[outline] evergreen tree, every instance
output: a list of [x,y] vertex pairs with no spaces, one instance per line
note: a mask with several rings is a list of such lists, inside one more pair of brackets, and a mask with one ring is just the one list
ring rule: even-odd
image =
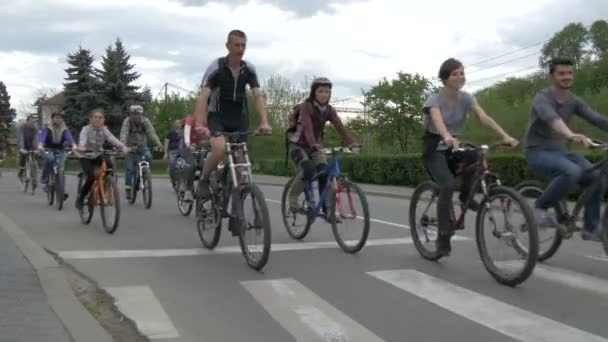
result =
[[128,106],[135,103],[141,103],[143,100],[143,96],[137,92],[139,88],[131,84],[140,77],[139,73],[133,71],[134,65],[129,63],[130,56],[126,51],[120,39],[118,37],[113,46],[111,45],[106,48],[106,54],[102,59],[102,69],[96,71],[99,78],[102,83],[101,89],[101,93],[108,116],[106,122],[111,131],[117,135],[123,120],[126,116]]
[[14,121],[16,115],[16,111],[11,107],[10,102],[10,96],[4,83],[0,81],[0,151],[6,151],[10,128]]
[[90,111],[96,108],[101,107],[103,103],[99,97],[98,93],[100,86],[99,81],[95,78],[94,70],[92,65],[94,60],[90,50],[84,49],[81,46],[76,52],[67,56],[67,60],[69,67],[65,70],[67,74],[64,85],[65,99],[65,122],[74,134],[77,136],[81,128],[87,124]]

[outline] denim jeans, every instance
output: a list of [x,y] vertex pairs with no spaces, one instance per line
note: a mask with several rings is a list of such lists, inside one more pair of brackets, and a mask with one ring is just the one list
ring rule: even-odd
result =
[[138,163],[142,154],[148,162],[152,159],[151,152],[147,146],[140,146],[136,148],[132,148],[132,151],[128,153],[125,157],[125,186],[129,187],[133,184],[133,180],[134,174],[136,170],[136,163]]
[[65,161],[65,154],[64,150],[60,150],[54,151],[51,150],[46,152],[42,156],[44,161],[44,165],[42,175],[42,181],[44,182],[48,181],[49,174],[50,174],[52,169],[55,162],[55,158],[57,158],[61,167],[64,167]]
[[[584,186],[588,185],[599,178],[599,171],[591,172],[584,172],[593,166],[592,164],[582,156],[564,150],[554,149],[539,149],[526,151],[526,157],[529,167],[532,171],[541,175],[553,178],[541,196],[537,199],[535,207],[543,209],[554,207],[568,192],[573,190],[577,184]],[[598,186],[592,193],[589,200],[585,205],[584,222],[584,229],[592,233],[596,228],[600,220],[601,190]]]

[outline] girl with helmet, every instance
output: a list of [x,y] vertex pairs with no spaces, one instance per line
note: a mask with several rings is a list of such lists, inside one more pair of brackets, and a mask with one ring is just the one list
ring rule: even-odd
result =
[[[312,82],[310,95],[304,102],[296,106],[294,112],[289,119],[289,124],[287,132],[287,152],[289,157],[298,166],[298,174],[289,192],[289,205],[291,210],[295,210],[297,206],[297,198],[304,190],[302,179],[308,181],[314,176],[315,172],[321,170],[328,165],[323,151],[322,138],[325,124],[329,121],[334,126],[345,145],[356,151],[358,146],[355,140],[342,123],[334,107],[329,104],[331,96],[332,84],[328,78],[318,77]],[[318,183],[319,193],[325,187],[326,177],[318,177]]]

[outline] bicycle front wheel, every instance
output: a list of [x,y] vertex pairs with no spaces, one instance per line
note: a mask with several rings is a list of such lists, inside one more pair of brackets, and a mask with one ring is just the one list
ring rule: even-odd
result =
[[298,199],[297,203],[302,205],[297,208],[290,208],[289,203],[289,194],[295,180],[295,176],[288,181],[284,188],[281,199],[281,208],[284,225],[288,233],[293,239],[300,240],[306,237],[310,230],[312,223],[312,219],[308,213],[309,209],[309,205],[305,198],[306,197],[304,193],[300,195],[305,197],[302,200]]
[[113,176],[109,175],[105,177],[104,183],[103,196],[100,195],[100,210],[103,224],[105,231],[109,234],[113,234],[118,228],[120,217],[120,198],[116,180]]
[[146,209],[150,209],[152,202],[152,182],[150,172],[148,169],[144,169],[142,173],[143,175],[143,181],[142,179],[143,184],[142,197],[143,195],[144,204]]
[[[83,200],[83,206],[78,210],[81,221],[84,224],[89,224],[93,218],[94,208],[92,199],[92,195],[95,190],[96,184],[93,184],[93,186],[90,191],[91,191],[88,197]],[[78,176],[78,181],[77,194],[80,194],[83,185],[87,177],[81,172]]]
[[56,188],[55,190],[56,183],[55,178],[53,175],[49,175],[47,187],[47,201],[49,206],[53,206],[53,205],[55,201],[55,194]]
[[249,266],[256,270],[261,270],[267,262],[269,257],[271,246],[271,232],[269,214],[264,195],[257,185],[249,183],[240,187],[238,202],[240,217],[235,221],[239,222],[239,227],[233,227],[241,230],[238,234],[242,252]]
[[352,254],[360,251],[364,246],[368,238],[370,227],[370,215],[367,200],[362,190],[355,184],[345,179],[337,179],[337,187],[333,188],[329,196],[329,204],[327,209],[327,213],[332,229],[333,234],[338,244],[344,252]]
[[136,170],[134,177],[133,175],[133,181],[132,186],[130,192],[131,192],[131,196],[129,200],[128,201],[131,205],[135,203],[137,198],[137,194],[139,189],[139,182],[140,182],[139,178],[139,174]]
[[[538,259],[538,235],[536,222],[531,208],[521,194],[515,190],[504,186],[495,186],[490,189],[487,197],[483,199],[476,219],[476,238],[479,253],[484,266],[494,279],[504,285],[513,287],[522,283],[531,275]],[[514,251],[515,259],[511,261],[495,261],[490,254],[498,251],[501,245],[506,246],[510,250]],[[497,246],[488,247],[488,243],[493,241],[498,242]]]

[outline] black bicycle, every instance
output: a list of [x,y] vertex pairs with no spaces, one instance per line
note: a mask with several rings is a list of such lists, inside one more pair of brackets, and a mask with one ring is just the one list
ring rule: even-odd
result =
[[[484,266],[494,279],[500,283],[509,286],[515,286],[526,280],[532,273],[538,257],[538,236],[536,224],[532,209],[523,197],[515,190],[502,185],[497,175],[491,173],[487,160],[487,152],[504,144],[475,146],[469,143],[461,143],[461,147],[452,149],[452,153],[475,152],[478,156],[477,162],[460,168],[455,172],[458,179],[474,170],[473,179],[468,197],[460,207],[460,215],[456,215],[454,206],[450,206],[450,217],[453,231],[464,229],[466,213],[476,194],[476,190],[480,188],[482,197],[476,219],[476,240],[479,253]],[[434,245],[434,238],[438,237],[437,209],[433,205],[439,194],[439,186],[431,180],[419,185],[415,190],[410,203],[410,222],[412,239],[418,251],[423,258],[434,261],[438,260],[444,255],[436,250],[430,250],[424,243]],[[489,252],[495,252],[498,248],[488,248],[486,240],[487,236],[516,251],[518,261],[523,265],[514,262],[494,261]],[[447,146],[442,144],[437,150],[447,150]],[[495,212],[504,214],[504,218],[497,218]],[[527,242],[522,241],[520,234],[525,235]],[[429,193],[430,198],[423,198],[424,193]]]
[[[557,251],[561,245],[564,239],[571,239],[575,233],[580,232],[582,228],[577,225],[577,221],[581,212],[591,196],[594,189],[601,188],[601,194],[605,193],[607,188],[608,164],[608,144],[594,140],[590,147],[594,149],[599,149],[606,152],[607,156],[586,172],[595,172],[599,171],[600,175],[599,179],[585,187],[575,203],[574,208],[570,211],[566,202],[564,199],[560,200],[557,205],[552,208],[556,219],[560,226],[560,229],[545,228],[541,229],[541,233],[547,233],[546,237],[543,235],[539,242],[539,261],[545,261],[552,257]],[[529,198],[535,200],[541,196],[544,188],[543,182],[532,180],[522,182],[515,187],[525,198]],[[600,223],[601,227],[600,239],[597,241],[602,243],[604,251],[608,256],[608,206],[604,210]]]
[[37,154],[37,150],[26,150],[26,160],[23,179],[24,193],[27,193],[29,188],[31,190],[31,194],[34,195],[37,187],[38,181],[38,164],[36,158]]
[[[226,158],[210,176],[211,198],[207,200],[199,200],[200,196],[197,193],[197,228],[201,241],[206,248],[213,249],[219,242],[222,218],[229,218],[229,228],[233,236],[238,236],[242,252],[248,265],[253,269],[260,270],[264,267],[268,260],[271,247],[271,232],[269,214],[264,195],[258,186],[252,182],[251,165],[246,142],[239,142],[239,138],[248,135],[258,135],[258,132],[243,132],[229,133],[221,133],[226,139]],[[251,198],[250,212],[253,217],[250,221],[247,215],[247,198]],[[248,244],[249,238],[254,238],[256,243]],[[229,211],[229,201],[231,206]]]
[[[54,161],[52,169],[48,176],[48,181],[46,193],[47,193],[47,201],[50,207],[54,204],[57,210],[63,210],[63,205],[68,196],[65,192],[65,180],[64,165],[60,161],[60,154],[58,150],[50,150],[46,149],[44,153],[50,153],[54,154]],[[67,150],[64,152],[66,158],[72,150]]]
[[146,160],[145,156],[139,153],[135,148],[127,153],[139,154],[139,159],[139,160],[136,164],[136,169],[133,177],[133,181],[131,191],[131,196],[129,200],[130,205],[136,202],[138,192],[141,191],[144,203],[146,209],[150,209],[152,202],[152,182],[150,166],[150,162]]
[[[185,160],[181,156],[176,159],[176,180],[177,202],[179,212],[184,216],[189,216],[193,207],[193,201],[185,200],[185,191],[179,191],[181,186],[183,188],[186,176],[185,174],[187,165]],[[203,144],[205,145],[198,146],[194,149],[193,154],[195,162],[194,187],[193,192],[195,196],[198,191],[198,184],[197,180],[199,180],[202,171],[200,167],[201,161],[206,159],[209,149],[209,144]]]

